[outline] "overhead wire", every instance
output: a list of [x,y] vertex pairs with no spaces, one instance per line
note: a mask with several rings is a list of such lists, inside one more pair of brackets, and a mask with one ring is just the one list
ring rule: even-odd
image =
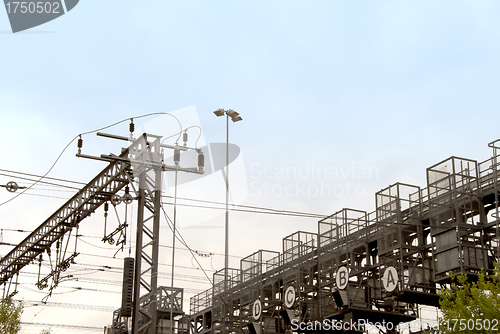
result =
[[19,323],[22,325],[31,326],[39,326],[49,328],[53,327],[58,328],[78,329],[82,330],[97,331],[102,332],[104,328],[100,327],[85,326],[75,325],[58,324],[48,323],[42,323],[24,322]]
[[[328,216],[322,216],[318,217],[317,215],[302,214],[292,213],[286,213],[286,211],[279,212],[275,212],[248,210],[242,209],[232,208],[228,211],[239,212],[253,213],[274,215],[291,216],[309,218],[325,218]],[[225,208],[213,207],[197,205],[189,204],[180,204],[178,203],[177,205],[186,207],[201,208],[208,209],[225,210]],[[173,205],[173,203],[166,202],[162,202],[162,204],[171,205]]]
[[[61,184],[58,184],[50,182],[42,181],[38,181],[38,183],[55,186],[67,188],[74,190],[80,190],[80,188],[69,186]],[[0,173],[1,176],[12,177],[17,178],[23,180],[35,182],[37,181],[35,180],[19,176],[13,176],[8,174],[2,173]],[[22,173],[18,172],[20,173],[18,174],[24,174]]]
[[[93,272],[85,273],[86,274],[93,274],[104,271],[113,273],[122,274],[122,267],[114,267],[83,263],[78,262],[78,263],[72,265],[70,269],[65,272],[70,279],[63,281],[78,281],[83,283],[98,284],[108,284],[117,286],[121,285],[121,281],[106,280],[95,278],[81,278],[73,274],[82,275],[81,270],[86,270],[90,268],[87,267],[99,267],[95,269],[90,269]],[[205,279],[195,275],[176,274],[176,279],[183,281],[194,283],[206,283]],[[53,293],[54,295],[71,293],[80,290],[98,291],[96,290],[83,287],[68,287],[60,285],[62,287],[71,288],[75,290]],[[24,283],[19,283],[20,287],[29,291],[45,294],[45,292],[35,290],[30,288]],[[21,276],[28,276],[35,277],[39,275],[37,273],[21,272]],[[204,291],[200,289],[184,289],[186,292],[197,293]],[[159,272],[158,277],[170,278],[170,275]],[[51,266],[46,263],[42,263],[46,267],[51,268]],[[176,266],[181,268],[194,269],[190,267]],[[162,265],[171,266],[167,264],[159,264]],[[104,292],[110,292],[108,289]],[[112,258],[108,256],[107,258]]]
[[[123,260],[123,258],[114,258],[110,256],[106,256],[102,255],[94,254],[80,253],[80,255],[95,257],[105,258],[117,260]],[[175,266],[178,268],[189,269],[193,269],[195,268],[185,266],[177,265]],[[158,265],[170,267],[171,265],[172,264],[160,263]],[[122,269],[120,268],[119,268],[120,270]],[[98,266],[100,265],[95,265]]]
[[[84,182],[74,181],[65,179],[50,177],[46,176],[45,179],[70,183],[78,184],[82,185],[86,185],[86,183]],[[29,176],[36,177],[42,177],[39,175],[33,174],[20,172],[16,171],[7,170],[3,169],[0,169],[0,171],[4,172],[13,173]],[[61,186],[58,184],[54,184],[59,186]],[[79,188],[74,188],[77,189],[81,189]],[[44,182],[42,183],[46,183],[48,182]]]
[[186,128],[179,132],[167,137],[163,138],[161,142],[163,143],[166,140],[173,137],[178,136],[176,143],[177,144],[181,134],[191,128],[195,127],[199,129],[199,134],[197,139],[195,142],[195,149],[197,149],[197,144],[200,138],[201,138],[202,130],[200,126],[194,125]]
[[[271,214],[300,217],[312,218],[316,218],[321,219],[327,217],[327,215],[296,211],[285,210],[268,208],[264,207],[243,205],[241,204],[231,204],[230,202],[229,206],[236,208],[254,209],[255,211],[247,210],[249,211],[243,210],[229,209],[232,211],[237,211],[254,213]],[[207,200],[197,199],[178,197],[179,200],[191,201],[195,202],[211,204],[218,205],[225,205],[225,203]],[[216,207],[200,206],[196,206],[188,204],[177,204],[179,205],[204,208],[211,209],[221,209]],[[162,195],[162,197],[167,198],[173,199],[173,197],[168,195]],[[60,179],[59,180],[67,182],[77,182],[75,181]],[[28,174],[19,172],[9,171],[9,172],[13,173]],[[80,188],[73,187],[70,189],[80,190]],[[172,203],[163,202],[165,203],[163,204],[172,205]],[[35,177],[41,177],[37,175],[29,174]],[[53,184],[51,185],[58,186],[62,186],[64,185]],[[10,177],[14,177],[19,178],[16,176],[7,175]],[[79,183],[80,184],[86,184],[84,183]]]
[[[200,254],[204,253],[208,253],[212,255],[225,256],[225,255],[221,253],[211,252],[200,250],[194,250],[195,253]],[[79,238],[91,238],[102,239],[102,237],[85,235],[79,235]],[[170,245],[164,245],[160,244],[159,247],[164,248],[172,248],[172,246]],[[176,250],[190,251],[188,249],[179,247],[176,247]],[[230,255],[228,256],[240,259],[243,257],[235,255],[234,255]],[[135,241],[131,241],[131,244],[135,243]],[[14,231],[19,232],[16,230],[9,230],[10,231]],[[26,233],[30,231],[22,231]],[[9,229],[4,229],[2,230],[9,231],[7,230]]]
[[108,312],[112,312],[116,310],[116,307],[97,305],[93,305],[79,304],[71,303],[49,302],[43,302],[32,300],[23,300],[24,307],[48,307],[69,308],[96,311]]
[[[328,216],[324,215],[304,212],[276,209],[262,207],[237,204],[229,203],[229,206],[260,210],[273,212],[278,213],[285,213],[294,214],[302,216],[310,216],[316,218],[324,218]],[[190,198],[186,198],[178,197],[179,200],[193,201],[196,202],[212,204],[221,205],[225,205],[225,203],[213,201],[197,199]],[[166,195],[162,195],[162,197],[167,198],[173,198],[172,196]]]
[[[47,292],[45,291],[36,290],[28,287],[25,285],[29,285],[25,283],[19,283],[18,285],[20,289],[21,288],[32,292],[39,293],[47,295]],[[56,292],[52,292],[49,294],[54,295],[59,295],[63,294],[72,293],[78,291],[78,289],[77,289],[70,291]],[[72,289],[74,289],[73,287]]]
[[[114,123],[110,125],[93,130],[81,133],[77,135],[72,139],[68,143],[62,150],[57,157],[45,174],[44,174],[37,180],[31,185],[24,189],[22,191],[11,198],[1,203],[0,202],[0,207],[10,202],[18,197],[22,195],[29,190],[47,176],[52,170],[58,162],[63,154],[66,150],[75,140],[83,135],[85,135],[93,133],[110,128],[119,124],[127,121],[131,119],[130,117]],[[131,117],[137,119],[147,117],[155,115],[168,115],[174,118],[178,123],[182,133],[182,126],[178,118],[170,113],[159,112],[157,113],[150,113],[138,116]]]
[[177,233],[177,240],[187,248],[191,253],[197,263],[206,277],[210,283],[210,284],[214,284],[210,278],[203,267],[199,262],[194,256],[194,251],[189,247],[180,233],[175,227],[176,226],[172,227],[172,225],[173,225],[168,216],[163,206],[161,204],[161,208],[168,226],[174,234],[175,236],[174,228],[176,229]]
[[[331,216],[302,212],[273,209],[259,207],[255,207],[257,210],[245,210],[241,209],[229,208],[229,211],[262,214],[278,215],[287,216],[307,218],[325,219]],[[374,221],[370,221],[368,225],[377,225],[382,226],[389,227],[397,225],[407,226],[412,225],[405,222],[394,222]],[[204,206],[200,206],[189,204],[176,204],[178,205],[188,207],[202,208],[211,209],[224,210],[224,208]],[[32,194],[28,193],[29,195],[52,198],[63,199],[69,199],[67,198],[59,197],[47,195],[36,194]],[[448,229],[448,226],[433,226],[434,229]],[[245,207],[244,205],[234,204],[229,204],[230,206],[237,207]],[[173,205],[173,203],[166,202],[162,202],[162,204],[169,205]],[[202,202],[205,200],[191,199],[189,200]],[[258,209],[262,210],[264,211],[258,211]]]
[[[194,252],[193,251],[187,244],[178,230],[177,229],[177,233],[179,236],[179,241],[191,252],[192,256],[195,260],[206,277],[212,287],[214,286],[214,283],[212,279],[210,279],[202,265],[199,263],[198,259],[194,256]],[[165,219],[169,227],[172,231],[175,237],[175,224],[172,223],[169,218],[162,204],[161,207],[165,217]],[[219,296],[222,302],[225,306],[227,308],[228,306],[226,302],[222,296]],[[170,226],[173,225],[173,228]]]
[[[44,309],[43,307],[42,309],[35,313],[31,319],[30,322],[32,322],[34,318],[40,314]],[[22,334],[23,334],[27,327],[25,327],[21,333]]]
[[88,245],[92,246],[96,248],[107,250],[116,250],[116,248],[114,247],[106,247],[98,246],[84,240],[80,237],[79,236],[79,240],[84,243]]
[[24,195],[26,195],[40,197],[50,198],[59,199],[67,200],[69,198],[64,197],[54,196],[45,195],[41,194],[27,193],[25,191]]
[[[116,280],[104,279],[92,277],[74,277],[73,275],[74,280],[79,282],[86,283],[107,285],[116,286],[122,286],[122,280]],[[205,278],[199,276],[182,274],[176,274],[176,279],[187,282],[202,284],[206,284]],[[113,268],[111,269],[101,270],[110,273],[122,274],[122,268]],[[32,272],[23,272],[20,274],[24,277],[28,277],[30,278],[35,277],[39,274]],[[171,274],[160,272],[157,276],[166,279],[171,278]],[[65,272],[68,274],[73,274],[70,272]],[[191,289],[194,290],[203,291],[198,289]],[[91,274],[97,273],[99,271],[96,271]],[[27,284],[25,283],[19,283],[22,284]]]

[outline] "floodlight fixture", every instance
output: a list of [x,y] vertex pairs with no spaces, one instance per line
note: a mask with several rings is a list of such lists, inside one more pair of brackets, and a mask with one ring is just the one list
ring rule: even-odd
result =
[[231,109],[228,109],[226,112],[227,115],[232,118],[237,116],[238,114],[239,116],[239,113]]
[[226,114],[230,117],[233,122],[237,122],[242,120],[241,116],[239,116],[239,113],[231,109],[228,109],[226,112]]
[[239,116],[237,116],[233,118],[231,118],[233,122],[237,122],[242,120],[242,117],[238,115]]
[[218,117],[223,116],[225,111],[223,110],[225,109],[217,109],[219,110],[215,110],[213,113]]

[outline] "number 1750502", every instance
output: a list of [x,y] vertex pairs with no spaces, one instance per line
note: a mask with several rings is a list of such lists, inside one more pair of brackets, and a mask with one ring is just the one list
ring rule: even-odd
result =
[[23,14],[28,13],[33,14],[37,13],[40,14],[44,13],[49,14],[49,13],[56,14],[60,13],[60,2],[38,2],[8,2],[5,4],[8,14],[15,13],[21,13]]

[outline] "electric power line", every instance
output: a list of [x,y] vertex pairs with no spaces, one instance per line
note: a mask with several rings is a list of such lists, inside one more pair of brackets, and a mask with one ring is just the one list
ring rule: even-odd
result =
[[169,113],[160,112],[154,113],[145,114],[131,118],[127,118],[104,127],[97,129],[85,132],[75,136],[72,140],[70,140],[66,146],[62,150],[53,163],[46,173],[37,180],[31,185],[24,189],[19,193],[6,201],[0,203],[0,207],[4,205],[15,199],[30,189],[48,175],[56,165],[63,154],[69,146],[72,143],[78,138],[84,135],[97,132],[106,129],[135,118],[137,119],[147,117],[154,115],[168,115],[174,118],[178,123],[180,128],[180,132],[183,132],[182,126],[179,120],[173,115]]
[[[273,214],[279,215],[300,217],[321,219],[327,217],[327,215],[296,211],[274,209],[256,206],[251,206],[239,204],[231,204],[230,202],[229,206],[236,208],[242,208],[240,209],[229,209],[232,211],[236,211],[252,213]],[[225,203],[220,202],[197,199],[183,198],[177,198],[180,200],[190,201],[218,205],[225,205]],[[214,207],[206,206],[198,206],[187,204],[177,204],[183,206],[203,208],[212,209],[225,209],[223,208]],[[78,184],[85,185],[85,183],[74,181],[62,179],[54,178],[50,178],[64,182],[69,182]],[[7,172],[20,174],[25,175],[30,175],[34,177],[43,177],[38,175],[12,171]],[[60,186],[73,189],[78,190],[81,188],[70,187],[53,183],[48,183],[55,186]],[[12,175],[6,175],[0,173],[0,175],[23,179],[27,178],[24,178]],[[172,196],[166,195],[162,195],[162,197],[167,198],[173,198]],[[31,181],[36,182],[36,180],[31,179],[26,179]],[[164,204],[172,205],[172,203],[165,203]],[[1,169],[0,171],[7,171]],[[243,210],[248,209],[250,210]]]
[[76,329],[94,331],[96,331],[103,332],[103,327],[80,326],[78,325],[57,324],[45,323],[22,322],[21,322],[21,325],[32,326],[39,326],[49,328],[53,327],[54,328],[61,328]]
[[93,311],[108,312],[112,312],[118,308],[116,307],[97,305],[91,305],[79,304],[69,303],[49,302],[45,302],[30,300],[21,300],[25,307],[47,307],[64,308],[68,308]]

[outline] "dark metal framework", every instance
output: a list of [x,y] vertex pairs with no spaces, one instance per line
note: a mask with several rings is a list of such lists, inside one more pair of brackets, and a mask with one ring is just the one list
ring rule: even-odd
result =
[[[203,158],[201,150],[197,150],[200,155],[198,160],[199,166],[191,168],[182,168],[176,160],[174,166],[164,165],[162,148],[174,149],[179,157],[181,152],[190,149],[186,146],[173,146],[160,143],[162,137],[144,133],[135,140],[126,137],[97,133],[102,136],[132,142],[132,144],[119,155],[102,155],[98,157],[84,155],[79,152],[77,156],[108,162],[109,165],[16,247],[0,260],[0,284],[4,284],[4,299],[8,294],[14,277],[22,268],[31,263],[38,257],[41,265],[43,252],[47,252],[50,258],[50,247],[56,243],[56,257],[52,272],[36,284],[41,289],[47,287],[49,279],[53,281],[51,291],[58,284],[61,272],[67,269],[77,255],[75,238],[75,251],[66,257],[72,230],[78,227],[79,223],[107,201],[118,203],[122,200],[127,201],[138,200],[136,247],[135,265],[133,277],[133,295],[131,309],[127,304],[113,313],[113,324],[110,329],[114,333],[128,332],[129,321],[132,325],[132,334],[153,334],[169,331],[173,328],[179,333],[187,333],[189,322],[182,310],[183,290],[178,288],[158,287],[159,228],[161,209],[161,185],[163,171],[180,171],[203,174]],[[126,186],[131,186],[136,196],[130,196],[126,187],[124,198],[116,194]],[[109,236],[105,236],[104,241],[109,240]]]
[[[425,188],[403,183],[396,183],[376,193],[376,210],[370,213],[353,209],[343,209],[319,221],[318,231],[313,233],[300,231],[284,238],[282,253],[261,250],[243,259],[239,270],[232,270],[227,290],[220,290],[225,285],[218,281],[214,287],[191,298],[191,329],[194,334],[223,333],[283,333],[292,330],[292,323],[334,321],[348,323],[363,320],[396,324],[417,319],[419,305],[438,306],[437,289],[450,283],[449,272],[467,274],[473,278],[483,267],[488,275],[493,268],[493,262],[499,260],[500,234],[499,204],[500,184],[500,139],[489,144],[493,151],[493,157],[480,163],[469,159],[451,157],[427,169],[427,184]],[[321,329],[300,329],[293,332],[322,333]],[[351,333],[364,333],[368,327],[353,328]],[[345,281],[338,280],[343,269],[348,273]],[[227,310],[221,313],[221,295]],[[396,329],[385,328],[384,332],[393,333]],[[229,325],[221,328],[224,318]],[[256,318],[255,309],[260,310]]]
[[[69,238],[71,231],[85,218],[91,215],[98,208],[129,183],[130,169],[130,163],[120,160],[113,161],[105,168],[91,181],[85,186],[11,251],[0,260],[0,284],[4,284],[7,288],[4,293],[4,297],[9,294],[10,280],[23,268],[32,262],[39,256],[50,249],[51,245],[61,240],[65,235]],[[65,262],[68,258],[60,258],[56,264],[56,268]],[[129,154],[127,149],[119,156],[124,159]],[[76,250],[71,256],[75,257]]]

